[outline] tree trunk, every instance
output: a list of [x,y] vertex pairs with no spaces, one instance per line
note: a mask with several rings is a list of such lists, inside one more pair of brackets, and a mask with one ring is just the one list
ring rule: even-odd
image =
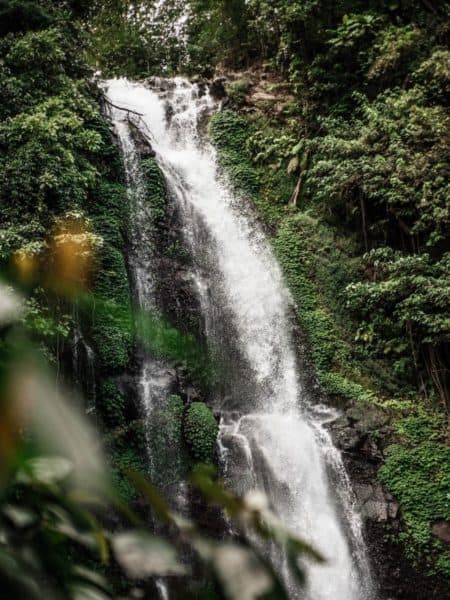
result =
[[368,241],[367,229],[366,216],[365,204],[363,195],[360,192],[360,202],[361,214],[362,228],[364,240],[365,251],[368,252],[369,248]]

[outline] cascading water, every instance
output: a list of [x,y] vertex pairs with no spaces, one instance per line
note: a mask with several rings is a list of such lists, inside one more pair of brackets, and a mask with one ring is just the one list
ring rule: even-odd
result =
[[[132,120],[151,144],[173,200],[177,203],[184,223],[185,239],[197,268],[197,286],[210,347],[229,365],[227,380],[213,402],[222,415],[219,445],[223,476],[241,494],[257,488],[265,492],[274,510],[286,525],[322,553],[326,559],[326,565],[308,565],[308,588],[306,592],[298,589],[290,576],[282,557],[273,557],[293,598],[313,600],[368,600],[373,598],[369,569],[362,537],[360,519],[353,505],[351,488],[339,453],[334,447],[324,425],[331,417],[328,409],[310,406],[301,386],[291,331],[291,300],[278,265],[252,215],[232,193],[220,174],[214,150],[199,132],[205,116],[216,108],[214,101],[204,89],[177,78],[165,86],[165,91],[153,91],[144,85],[117,79],[108,83],[107,94],[114,104],[134,110],[143,116]],[[123,138],[132,141],[124,114],[115,111],[114,118]],[[143,248],[138,245],[134,252],[136,263]],[[143,264],[143,280],[150,264]],[[143,289],[142,306],[149,290]]]
[[95,364],[95,355],[93,350],[84,336],[81,326],[78,310],[76,308],[73,315],[74,321],[74,327],[72,345],[72,364],[75,384],[82,393],[85,400],[85,413],[91,417],[95,417],[96,395]]
[[[129,242],[130,246],[128,256],[134,293],[139,308],[153,314],[158,312],[155,294],[155,284],[154,262],[155,250],[153,241],[154,235],[154,229],[150,209],[145,201],[146,191],[140,167],[139,155],[132,135],[131,124],[124,112],[113,108],[112,117],[121,146],[130,200],[131,209],[129,233]],[[152,413],[164,402],[172,383],[172,372],[169,366],[146,351],[142,351],[141,370],[138,386],[138,390],[143,408],[148,420],[152,419]],[[151,437],[148,437],[150,468],[152,472],[152,459],[154,455]]]

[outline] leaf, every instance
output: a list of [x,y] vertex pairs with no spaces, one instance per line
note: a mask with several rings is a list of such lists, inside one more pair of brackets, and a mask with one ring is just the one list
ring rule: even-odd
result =
[[114,536],[112,541],[113,551],[118,562],[131,579],[140,579],[157,575],[161,576],[182,575],[186,573],[186,569],[178,560],[175,549],[170,545],[164,541],[154,536],[141,532],[131,532],[121,533]]
[[22,482],[29,482],[30,478],[47,485],[62,481],[68,477],[73,470],[73,465],[68,459],[57,456],[52,457],[40,457],[32,459],[26,462],[23,469],[18,474],[18,480]]
[[147,499],[150,505],[155,512],[157,516],[161,521],[169,523],[173,521],[168,506],[155,487],[148,482],[141,473],[131,470],[126,471],[126,476],[134,485]]
[[291,155],[297,155],[300,151],[303,145],[303,140],[300,140],[291,150]]
[[289,163],[287,168],[287,172],[288,174],[292,174],[296,172],[298,170],[299,166],[299,160],[298,155],[297,155],[292,158],[291,159]]
[[[31,463],[34,475],[44,483],[50,483],[66,478],[70,473],[70,482],[83,490],[102,494],[106,491],[107,481],[107,469],[103,460],[96,434],[84,418],[68,401],[49,379],[34,367],[20,365],[12,377],[13,400],[20,414],[34,435],[41,449],[48,454],[61,456],[61,460],[44,458],[44,462]],[[70,463],[72,472],[68,473]]]
[[37,517],[34,513],[29,510],[19,507],[11,505],[6,505],[3,509],[3,513],[13,522],[16,527],[20,528],[24,528],[36,522]]
[[80,585],[72,588],[72,593],[71,597],[75,600],[109,600],[110,596],[93,587],[85,585]]
[[251,550],[230,542],[218,545],[214,554],[213,562],[219,578],[221,581],[226,597],[232,600],[256,600],[266,593],[270,592],[274,585],[273,579],[256,556]]
[[20,316],[22,309],[22,303],[20,297],[8,287],[0,283],[0,326],[12,323],[15,320]]
[[106,591],[107,589],[107,582],[104,576],[97,572],[82,565],[78,565],[74,567],[74,571],[79,578],[87,583],[103,589]]

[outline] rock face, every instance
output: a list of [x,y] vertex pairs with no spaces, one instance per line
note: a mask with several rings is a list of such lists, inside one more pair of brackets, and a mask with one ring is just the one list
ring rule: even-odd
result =
[[136,127],[131,119],[129,121],[134,142],[135,142],[137,150],[141,159],[151,158],[155,156],[155,153],[151,146],[150,142],[144,138],[140,130]]
[[214,79],[209,88],[210,93],[213,98],[217,100],[221,100],[227,96],[224,85],[226,78],[222,77]]
[[[448,590],[442,581],[425,575],[406,558],[402,545],[392,541],[392,534],[399,533],[402,529],[401,512],[399,502],[382,486],[377,477],[377,472],[382,463],[385,447],[390,434],[389,415],[373,405],[359,404],[344,408],[342,414],[329,425],[334,442],[342,451],[345,465],[351,478],[359,509],[365,525],[366,540],[371,558],[375,581],[377,582],[379,598],[383,600],[442,600],[450,597]],[[437,538],[446,543],[450,543],[450,523],[442,520],[434,524],[433,533]]]
[[386,493],[382,485],[378,482],[372,483],[364,483],[353,485],[354,489],[359,505],[361,513],[364,519],[369,519],[378,523],[384,523],[397,518],[399,513],[399,504],[392,495]]

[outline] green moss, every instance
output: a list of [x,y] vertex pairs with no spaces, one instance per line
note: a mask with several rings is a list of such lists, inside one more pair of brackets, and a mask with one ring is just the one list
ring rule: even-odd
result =
[[147,192],[146,196],[146,200],[149,204],[151,208],[151,216],[153,224],[158,225],[162,223],[166,215],[166,201],[167,203],[165,180],[157,163],[153,158],[142,160],[141,167],[145,182]]
[[107,308],[98,309],[94,313],[91,331],[97,363],[100,370],[103,374],[116,373],[125,369],[128,364],[132,338],[132,324],[129,283],[124,254],[125,250],[124,231],[128,215],[128,198],[125,187],[121,184],[104,182],[99,187],[90,205],[90,210],[96,231],[104,240],[98,256],[93,287],[94,294],[107,303]]
[[[402,536],[408,556],[413,560],[425,558],[431,572],[441,572],[450,582],[450,551],[432,535],[432,526],[435,521],[442,520],[450,521],[450,449],[445,443],[432,440],[405,446],[397,444],[388,447],[386,460],[379,472],[380,479],[400,502],[405,530]],[[429,429],[429,425],[422,424],[421,428]]]
[[329,394],[342,396],[354,400],[366,401],[374,397],[374,392],[365,384],[363,370],[353,352],[353,341],[349,335],[353,329],[345,317],[343,306],[340,302],[340,293],[349,277],[352,266],[348,257],[337,248],[338,243],[329,230],[304,212],[285,216],[280,223],[276,235],[273,240],[274,249],[294,298],[298,320],[309,341],[311,357],[323,390]]
[[381,480],[400,502],[405,527],[401,537],[408,555],[413,560],[426,558],[430,573],[440,572],[450,581],[450,551],[436,538],[432,535],[432,527],[435,522],[441,520],[450,521],[450,450],[442,433],[445,423],[445,418],[441,413],[427,411],[420,405],[412,406],[395,423],[396,434],[398,441],[387,448],[385,462],[379,471],[379,476]]
[[219,162],[234,187],[241,192],[252,197],[256,196],[259,190],[259,181],[257,172],[252,163],[250,155],[245,151],[247,139],[249,134],[249,127],[247,121],[232,111],[222,111],[214,114],[210,121],[209,128],[209,133],[213,142],[219,151]]
[[101,404],[103,420],[108,427],[112,427],[123,426],[125,423],[125,416],[126,402],[124,394],[119,389],[116,383],[112,379],[108,379],[101,382],[98,394],[98,399]]
[[116,302],[125,305],[129,303],[130,297],[129,287],[127,273],[123,251],[107,243],[102,250],[101,261],[101,268],[98,269],[95,279],[95,288],[99,296],[103,298],[111,298]]
[[210,408],[205,404],[201,402],[193,402],[189,407],[186,413],[184,424],[184,435],[193,456],[197,460],[206,463],[213,462],[218,431],[218,425],[214,416]]

